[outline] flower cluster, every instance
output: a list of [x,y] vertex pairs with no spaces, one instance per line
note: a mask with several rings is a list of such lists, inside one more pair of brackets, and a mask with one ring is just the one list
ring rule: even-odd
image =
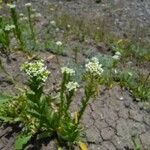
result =
[[15,29],[15,25],[6,25],[5,27],[5,31],[9,31],[13,29]]
[[56,44],[58,46],[62,46],[62,42],[61,41],[57,41]]
[[74,75],[75,73],[76,72],[72,69],[67,67],[62,67],[61,70],[62,73],[71,74],[69,75]]
[[121,56],[121,53],[117,51],[113,57],[111,57],[115,60],[119,60]]
[[12,4],[8,4],[9,8],[12,9],[16,8],[16,5]]
[[22,13],[19,14],[20,17],[24,17],[24,14]]
[[72,90],[76,91],[79,86],[80,85],[76,82],[68,82],[68,85],[67,83],[66,87],[68,90],[69,91],[74,91]]
[[56,26],[56,23],[53,19],[50,23],[51,25]]
[[36,9],[31,9],[31,11],[35,13],[36,11]]
[[31,7],[33,5],[30,3],[26,3],[25,6],[27,7]]
[[35,17],[38,18],[42,17],[41,13],[35,13]]
[[69,24],[68,23],[67,28],[70,28],[72,26]]
[[31,61],[31,63],[27,62],[25,63],[21,66],[21,70],[25,72],[31,79],[34,78],[35,78],[39,81],[41,82],[45,82],[48,77],[50,73],[47,69],[47,68],[48,67],[44,66],[44,61],[42,60],[36,60],[36,61],[32,63]]
[[100,76],[103,72],[104,71],[101,64],[99,62],[97,58],[95,57],[93,57],[89,63],[85,65],[86,71],[87,73],[91,73],[92,75],[97,76],[97,75]]

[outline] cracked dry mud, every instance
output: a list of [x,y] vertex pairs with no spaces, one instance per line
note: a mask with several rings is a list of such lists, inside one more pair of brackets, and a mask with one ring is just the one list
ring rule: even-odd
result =
[[139,138],[142,146],[142,149],[146,149],[145,150],[150,148],[150,117],[149,113],[141,108],[140,107],[135,101],[134,103],[131,97],[130,97],[128,92],[123,90],[117,86],[112,89],[105,91],[104,95],[102,95],[96,100],[91,103],[85,113],[83,119],[84,124],[86,124],[87,128],[86,132],[87,140],[89,147],[90,150],[102,150],[131,149],[133,148],[133,144],[131,138],[133,136],[137,134]]

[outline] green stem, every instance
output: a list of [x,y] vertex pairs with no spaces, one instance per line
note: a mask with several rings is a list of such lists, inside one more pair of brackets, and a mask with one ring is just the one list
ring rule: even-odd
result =
[[142,87],[144,87],[146,83],[150,76],[150,71],[147,76],[142,85]]
[[15,26],[15,33],[19,41],[21,49],[23,50],[24,48],[24,42],[23,42],[21,30],[19,26],[18,19],[17,15],[16,8],[11,8],[11,15],[13,22]]
[[32,22],[31,15],[31,7],[27,7],[28,12],[28,16],[29,24],[31,32],[31,36],[33,40],[34,44],[33,49],[35,49],[36,45],[36,41],[35,34]]
[[86,97],[85,99],[82,99],[82,106],[79,112],[78,120],[78,124],[85,110],[88,103],[90,99],[90,97]]
[[79,110],[78,122],[78,124],[83,114],[90,99],[94,93],[93,92],[93,85],[92,84],[94,79],[92,78],[91,77],[90,81],[86,81],[88,82],[86,86],[85,87],[85,92],[84,90],[85,96],[85,100],[83,97],[82,101],[82,105],[80,111]]
[[72,92],[71,90],[67,96],[66,94],[67,104],[65,110],[66,108],[66,112],[69,108],[72,101],[72,97],[74,96],[74,89]]
[[65,72],[63,75],[63,78],[61,86],[60,97],[60,99],[61,103],[60,101],[59,112],[59,117],[60,119],[63,113],[64,109],[65,102],[64,99],[65,86],[67,78],[67,74]]

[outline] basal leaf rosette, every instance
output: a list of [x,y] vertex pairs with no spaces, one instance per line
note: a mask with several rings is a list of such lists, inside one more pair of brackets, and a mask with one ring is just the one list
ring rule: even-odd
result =
[[29,80],[30,84],[35,84],[39,86],[44,84],[46,81],[50,73],[50,71],[48,71],[46,66],[44,65],[44,61],[42,60],[37,60],[33,62],[26,62],[21,66],[21,70],[25,72],[29,77]]

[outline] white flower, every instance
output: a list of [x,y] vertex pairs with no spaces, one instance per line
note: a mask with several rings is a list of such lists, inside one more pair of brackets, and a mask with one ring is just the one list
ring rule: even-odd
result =
[[55,9],[54,8],[50,8],[50,11],[54,11]]
[[17,8],[16,7],[16,5],[12,4],[8,4],[8,5],[10,8],[11,9]]
[[19,20],[24,21],[28,20],[28,18],[26,17],[24,17]]
[[115,55],[111,57],[115,60],[119,60],[121,58],[117,55]]
[[51,72],[46,69],[48,68],[44,66],[44,61],[42,60],[37,60],[37,61],[29,63],[28,62],[24,63],[21,67],[21,70],[25,72],[31,79],[34,78],[35,78],[41,82],[45,82],[48,77],[48,76],[50,73]]
[[6,25],[5,27],[5,31],[9,31],[15,28],[15,25]]
[[125,98],[121,97],[118,99],[122,100]]
[[33,14],[31,14],[31,18],[35,18],[35,15]]
[[36,12],[36,9],[32,9],[32,12]]
[[50,23],[51,25],[56,26],[56,23],[53,19]]
[[62,73],[71,74],[69,75],[74,75],[75,73],[76,72],[72,69],[67,67],[62,67],[61,70]]
[[115,54],[116,55],[121,56],[121,54],[118,50]]
[[62,42],[61,41],[57,41],[56,44],[56,45],[61,46],[62,46]]
[[59,30],[59,28],[56,28],[57,33]]
[[86,71],[87,72],[93,74],[94,76],[98,76],[96,75],[100,76],[102,74],[104,70],[102,69],[102,65],[101,65],[96,57],[93,57],[89,63],[85,65]]
[[72,90],[76,91],[79,86],[80,85],[76,82],[68,82],[68,85],[67,83],[66,87],[68,91],[74,91]]
[[118,60],[120,59],[121,55],[121,54],[118,50],[113,57],[112,55],[112,57],[113,59]]
[[20,13],[19,16],[22,17],[25,15],[22,13]]
[[67,27],[70,28],[72,26],[68,24]]
[[39,18],[42,17],[41,13],[37,13],[36,12],[35,17]]
[[27,7],[31,7],[33,5],[30,3],[26,3],[25,6]]

